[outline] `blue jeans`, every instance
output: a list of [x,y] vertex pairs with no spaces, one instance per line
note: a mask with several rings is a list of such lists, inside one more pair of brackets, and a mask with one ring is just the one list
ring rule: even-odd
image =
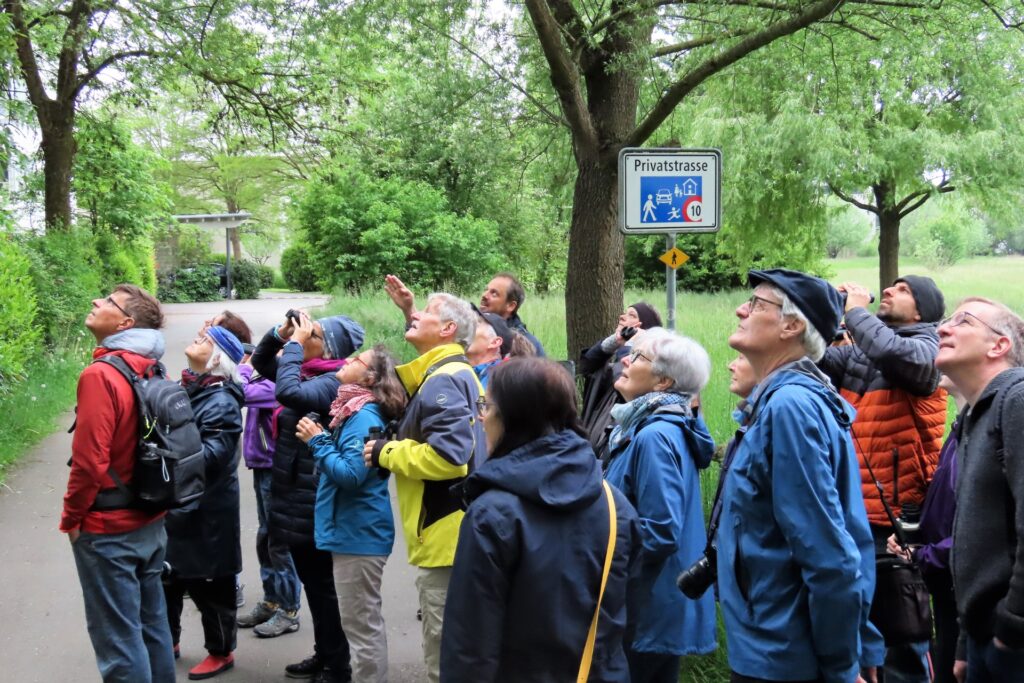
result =
[[991,638],[981,643],[972,637],[968,637],[967,664],[968,664],[967,683],[1024,683],[1024,649],[1008,651],[997,648]]
[[256,544],[258,560],[265,601],[276,603],[283,609],[290,611],[299,609],[301,590],[301,585],[288,547],[271,544],[268,531],[268,520],[270,516],[272,469],[252,469],[259,525]]
[[174,659],[161,578],[166,542],[163,520],[159,520],[137,530],[120,534],[96,534],[83,532],[72,548],[83,593],[88,630],[103,683],[173,683],[175,679]]

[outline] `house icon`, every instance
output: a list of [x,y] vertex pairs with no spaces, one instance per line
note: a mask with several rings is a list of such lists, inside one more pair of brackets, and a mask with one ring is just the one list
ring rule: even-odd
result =
[[695,180],[690,177],[683,182],[682,187],[682,192],[683,196],[693,196],[697,194],[697,184]]

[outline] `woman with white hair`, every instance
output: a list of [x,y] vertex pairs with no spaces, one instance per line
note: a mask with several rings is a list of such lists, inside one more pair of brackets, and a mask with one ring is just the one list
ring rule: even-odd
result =
[[676,576],[702,557],[705,539],[699,472],[710,464],[714,449],[714,443],[703,421],[691,412],[691,401],[706,384],[710,374],[709,354],[695,341],[658,327],[639,333],[630,354],[623,359],[622,374],[613,386],[627,402],[614,407],[611,414],[617,425],[609,437],[609,460],[605,478],[625,494],[639,515],[643,552],[628,591],[626,645],[631,680],[635,683],[678,681],[681,655],[706,653],[715,649],[715,602],[710,591],[697,600],[686,600],[676,586]]
[[224,327],[212,326],[200,334],[185,351],[189,368],[183,371],[181,383],[188,394],[202,440],[206,471],[205,490],[198,504],[170,511],[166,517],[167,546],[166,557],[167,569],[164,586],[175,657],[179,656],[183,596],[187,592],[201,614],[208,656],[189,671],[189,680],[209,678],[231,668],[236,641],[236,575],[241,569],[238,466],[238,442],[242,429],[241,407],[245,401],[236,366],[243,356],[241,342]]

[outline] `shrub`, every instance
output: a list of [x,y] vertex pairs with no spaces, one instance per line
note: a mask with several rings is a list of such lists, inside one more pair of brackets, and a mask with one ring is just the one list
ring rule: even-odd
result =
[[213,301],[222,298],[220,290],[221,280],[217,266],[208,264],[202,264],[194,266],[180,268],[168,274],[161,276],[158,285],[158,299],[164,303],[183,303],[205,301]]
[[269,288],[273,286],[275,278],[275,271],[273,267],[263,264],[256,264],[259,272],[259,284],[260,288]]
[[[471,286],[494,272],[503,263],[497,223],[469,215],[459,215],[451,210],[443,192],[423,182],[406,180],[400,177],[378,178],[350,170],[313,181],[301,205],[299,215],[310,249],[308,253],[319,286],[324,289],[341,286],[354,290],[368,284],[376,286],[385,273],[398,268],[406,280],[426,288],[452,288],[456,290]],[[281,261],[287,280],[289,270]]]
[[231,283],[237,299],[257,299],[261,288],[262,274],[258,265],[251,261],[245,260],[240,260],[232,263],[231,272]]
[[316,272],[312,263],[312,248],[304,242],[296,242],[284,250],[281,257],[281,273],[285,282],[289,288],[298,291],[313,291],[317,290],[316,279]]
[[23,241],[26,252],[32,262],[31,273],[37,304],[37,319],[40,323],[46,343],[51,346],[81,328],[81,324],[91,305],[91,301],[103,293],[96,250],[92,233],[89,229],[73,228],[68,230],[29,236]]
[[38,344],[41,333],[36,323],[37,301],[32,283],[30,259],[18,245],[6,236],[0,236],[0,320],[4,321],[0,334],[0,393],[6,391],[10,379],[24,373],[26,361],[39,354]]
[[[712,292],[743,286],[745,273],[728,254],[719,253],[716,248],[717,240],[713,235],[683,235],[678,236],[676,246],[690,257],[686,263],[676,270],[677,286],[679,290],[695,292]],[[657,258],[666,251],[666,241],[662,235],[639,237],[628,237],[626,242],[625,283],[627,288],[652,288],[663,289],[665,285],[665,265]]]
[[108,290],[120,283],[133,283],[150,292],[156,291],[156,276],[153,243],[147,238],[121,239],[108,232],[101,232],[96,238],[96,248],[100,269],[101,288]]

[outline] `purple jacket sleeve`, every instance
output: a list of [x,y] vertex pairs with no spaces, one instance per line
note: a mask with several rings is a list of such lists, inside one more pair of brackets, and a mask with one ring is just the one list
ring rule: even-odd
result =
[[237,368],[241,377],[245,396],[245,406],[253,409],[268,408],[273,408],[277,406],[275,395],[275,383],[268,379],[259,377],[254,381],[252,380],[253,368],[248,365],[241,365]]
[[949,536],[936,543],[924,545],[915,551],[914,558],[925,573],[935,571],[950,572],[949,562],[952,543],[952,537]]

